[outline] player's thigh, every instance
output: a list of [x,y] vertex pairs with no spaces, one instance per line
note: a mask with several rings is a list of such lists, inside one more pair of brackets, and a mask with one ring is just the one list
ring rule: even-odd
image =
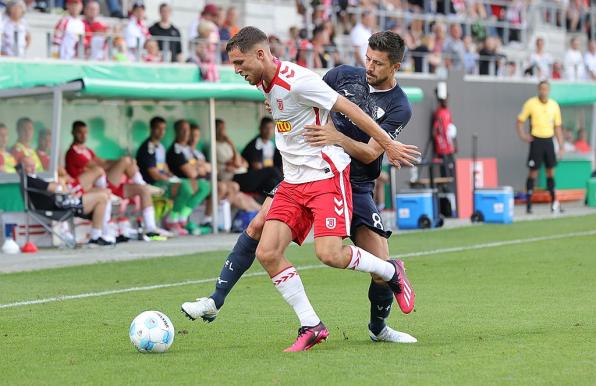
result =
[[549,169],[553,169],[557,164],[557,159],[555,150],[554,143],[551,139],[550,141],[546,142],[544,148],[544,160],[545,168]]
[[286,223],[278,220],[268,220],[265,223],[261,237],[256,252],[256,256],[262,264],[281,259],[285,251],[285,250],[292,240],[292,231]]
[[340,268],[344,268],[347,264],[344,257],[342,248],[343,246],[342,238],[337,236],[323,236],[321,237],[315,237],[315,252],[320,261],[329,266]]

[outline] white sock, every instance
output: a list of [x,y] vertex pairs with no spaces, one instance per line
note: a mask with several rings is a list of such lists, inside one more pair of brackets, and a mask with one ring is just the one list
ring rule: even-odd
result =
[[395,268],[392,264],[377,257],[364,250],[361,248],[350,245],[350,248],[352,252],[351,260],[346,269],[350,269],[360,271],[377,274],[386,281],[389,281],[395,273]]
[[293,266],[291,266],[273,277],[272,280],[276,288],[281,294],[288,304],[293,308],[299,319],[302,326],[316,326],[321,322],[311,305],[307,296],[300,278],[296,270]]
[[156,228],[154,206],[150,206],[143,209],[143,216],[145,227],[145,231],[148,232],[155,232]]
[[107,179],[105,175],[102,175],[95,181],[94,186],[103,189],[107,188]]
[[137,171],[131,178],[131,179],[134,184],[142,185],[146,185],[146,183],[143,178],[141,174]]
[[105,209],[103,221],[103,233],[104,235],[108,235],[110,234],[109,229],[109,223],[111,219],[112,205],[111,201],[108,201]]
[[90,238],[93,240],[97,240],[102,234],[102,229],[92,228],[90,234]]

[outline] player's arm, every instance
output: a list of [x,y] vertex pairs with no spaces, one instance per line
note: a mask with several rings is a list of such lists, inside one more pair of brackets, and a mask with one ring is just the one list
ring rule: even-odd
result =
[[376,124],[377,123],[355,104],[339,94],[336,102],[333,107],[333,111],[341,112],[346,116],[358,127],[364,132],[373,138],[380,147],[384,149],[390,162],[399,168],[403,165],[408,166],[413,166],[417,159],[421,154],[414,145],[404,145],[392,139],[389,134]]
[[532,137],[524,130],[525,123],[530,114],[530,106],[528,100],[524,105],[520,113],[517,118],[517,123],[516,127],[517,133],[521,140],[529,143],[532,142]]
[[562,119],[560,109],[558,105],[557,106],[554,119],[555,130],[555,134],[559,145],[559,157],[560,159],[563,155],[565,151],[564,146],[564,139],[562,131]]
[[154,167],[148,167],[147,172],[151,178],[155,181],[167,181],[170,177],[169,173],[167,174],[162,173],[156,166]]

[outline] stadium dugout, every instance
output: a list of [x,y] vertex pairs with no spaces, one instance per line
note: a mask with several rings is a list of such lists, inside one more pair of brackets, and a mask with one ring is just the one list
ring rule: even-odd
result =
[[[169,129],[163,142],[167,147],[173,138],[172,122],[182,118],[198,123],[204,131],[202,136],[209,145],[210,160],[215,158],[215,142],[209,139],[215,137],[215,117],[225,118],[234,129],[231,134],[240,146],[249,141],[255,134],[259,119],[266,113],[261,92],[247,84],[228,67],[220,67],[220,81],[216,83],[201,81],[197,67],[185,65],[163,65],[36,61],[10,61],[0,62],[0,115],[9,128],[11,145],[15,138],[13,124],[22,116],[30,117],[35,124],[35,144],[39,132],[43,127],[51,130],[50,167],[39,175],[44,178],[54,178],[70,141],[69,131],[73,121],[82,120],[88,123],[90,129],[88,142],[101,158],[114,159],[126,155],[134,156],[139,145],[149,135],[148,122],[154,115],[161,115],[167,120]],[[0,209],[6,212],[22,212],[23,204],[18,189],[18,176],[0,172],[0,193],[3,197]],[[406,91],[412,103],[421,101],[424,95],[420,88],[406,87]],[[217,195],[217,174],[215,170],[211,176],[212,194]],[[212,200],[214,217],[217,216],[217,200]]]

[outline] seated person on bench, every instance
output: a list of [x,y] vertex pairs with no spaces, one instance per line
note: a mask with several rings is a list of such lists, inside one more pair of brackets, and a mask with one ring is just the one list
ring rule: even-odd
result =
[[[72,195],[70,200],[64,205],[57,205],[54,195],[48,195],[41,193],[29,192],[29,198],[36,209],[47,210],[64,210],[73,209],[76,216],[81,217],[91,215],[92,226],[89,243],[93,245],[107,246],[115,244],[114,243],[108,233],[108,224],[111,214],[110,192],[106,189],[95,189],[85,193]],[[36,176],[36,163],[31,157],[22,157],[21,164],[27,177],[27,187],[42,191],[46,191],[50,193],[69,193],[66,186],[55,182],[48,182]]]

